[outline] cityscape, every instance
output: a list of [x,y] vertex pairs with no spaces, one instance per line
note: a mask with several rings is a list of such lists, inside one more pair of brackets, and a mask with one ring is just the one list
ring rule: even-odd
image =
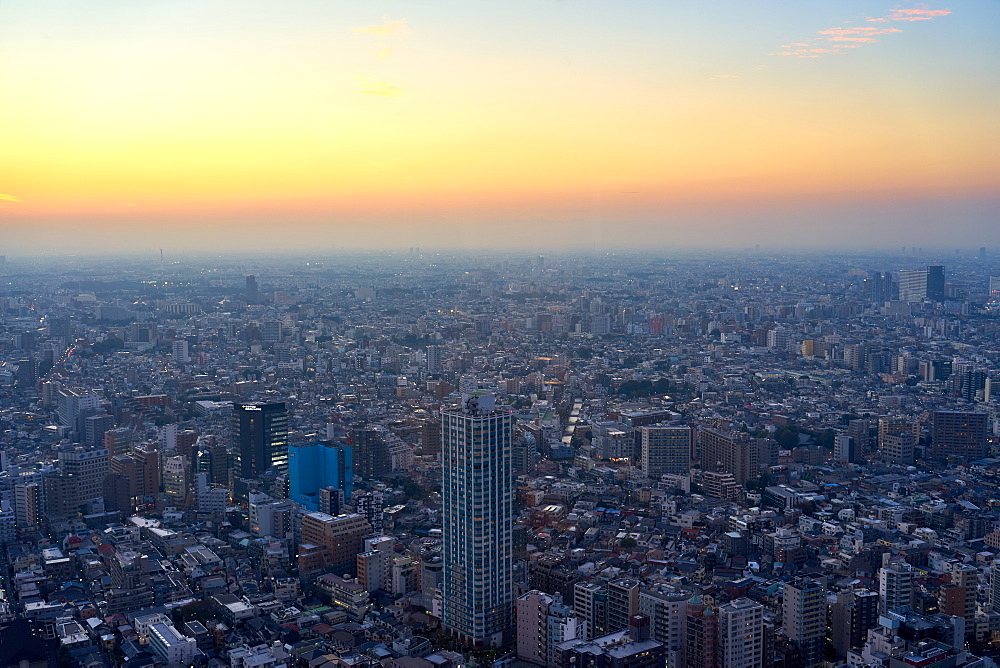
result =
[[751,666],[991,666],[1000,654],[1000,509],[997,405],[1000,261],[992,248],[944,253],[911,247],[884,254],[691,253],[499,254],[492,257],[411,249],[314,257],[280,256],[5,259],[2,273],[0,534],[3,549],[0,647],[7,665],[455,666],[663,666],[691,668]]
[[2,0],[0,29],[0,668],[998,668],[1000,653],[1000,8],[998,1],[580,0]]

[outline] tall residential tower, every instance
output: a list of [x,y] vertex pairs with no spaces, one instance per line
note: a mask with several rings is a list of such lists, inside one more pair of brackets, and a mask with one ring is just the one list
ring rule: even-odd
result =
[[472,394],[463,396],[461,408],[442,412],[442,431],[443,483],[442,487],[444,576],[443,581],[443,624],[466,643],[482,646],[499,646],[510,624],[513,601],[512,572],[512,528],[514,520],[513,500],[512,437],[514,418],[509,411],[496,407],[493,394]]

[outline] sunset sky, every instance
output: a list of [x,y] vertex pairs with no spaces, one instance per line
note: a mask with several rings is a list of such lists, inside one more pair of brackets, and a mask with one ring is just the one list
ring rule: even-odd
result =
[[0,12],[0,253],[114,250],[390,247],[655,247],[765,244],[787,246],[937,245],[1000,246],[1000,2],[993,0],[921,3],[833,1],[424,0],[413,2],[306,0],[2,0]]

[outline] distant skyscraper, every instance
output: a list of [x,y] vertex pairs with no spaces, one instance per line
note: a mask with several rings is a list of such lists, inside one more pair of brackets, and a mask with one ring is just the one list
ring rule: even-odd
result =
[[928,297],[928,272],[923,270],[899,270],[899,300],[906,302],[920,302]]
[[888,272],[873,272],[867,282],[870,289],[870,297],[872,302],[876,304],[882,304],[894,298],[894,293],[892,275]]
[[331,486],[343,491],[345,498],[350,498],[353,488],[353,448],[348,445],[341,445],[328,441],[319,441],[310,443],[294,445],[288,448],[289,486],[289,498],[309,510],[314,511],[320,510],[320,489]]
[[929,299],[936,301],[944,301],[945,297],[945,267],[939,265],[927,266],[926,295]]
[[444,579],[443,586],[443,624],[466,642],[477,645],[499,646],[510,623],[513,602],[512,569],[513,484],[511,447],[514,418],[509,411],[496,408],[493,394],[464,395],[461,408],[442,412],[443,483],[442,488]]
[[258,285],[254,275],[247,275],[245,278],[245,290],[248,303],[252,304],[256,304],[259,299]]
[[284,402],[265,404],[251,404],[235,403],[233,413],[233,432],[236,443],[236,476],[243,478],[255,478],[274,466],[281,473],[288,473],[288,445],[287,410]]

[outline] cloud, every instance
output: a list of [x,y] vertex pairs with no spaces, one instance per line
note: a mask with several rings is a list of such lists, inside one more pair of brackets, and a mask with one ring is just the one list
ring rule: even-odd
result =
[[856,37],[838,36],[834,36],[827,39],[832,42],[856,42],[873,43],[877,41],[874,37]]
[[0,193],[0,201],[18,202],[22,202],[23,200],[19,198],[12,195]]
[[740,75],[726,74],[716,74],[710,78],[715,79],[740,78]]
[[375,57],[380,62],[384,61],[394,52],[394,47],[389,47],[377,51]]
[[382,39],[396,39],[404,37],[409,34],[410,30],[405,18],[396,20],[391,20],[386,17],[382,17],[384,24],[356,27],[350,28],[354,32],[371,36]]
[[361,81],[362,89],[357,93],[388,97],[397,97],[403,94],[404,91],[384,81]]
[[933,10],[927,9],[895,9],[890,12],[887,19],[895,21],[913,21],[930,20],[936,17],[948,15],[952,13],[950,9]]
[[[877,26],[859,26],[843,25],[839,27],[818,31],[815,37],[803,42],[793,42],[781,46],[784,50],[771,54],[803,58],[813,58],[821,55],[842,53],[845,48],[858,48],[863,45],[877,42],[876,36],[903,32],[900,28]],[[913,9],[895,9],[883,17],[866,18],[866,22],[885,23],[892,21],[910,21],[927,20],[951,14],[951,10],[947,9],[936,10],[915,8]]]
[[862,26],[863,27],[855,27],[839,28],[821,31],[817,34],[828,36],[839,36],[856,35],[869,36],[885,34],[902,32],[902,30],[897,28],[882,28]]

